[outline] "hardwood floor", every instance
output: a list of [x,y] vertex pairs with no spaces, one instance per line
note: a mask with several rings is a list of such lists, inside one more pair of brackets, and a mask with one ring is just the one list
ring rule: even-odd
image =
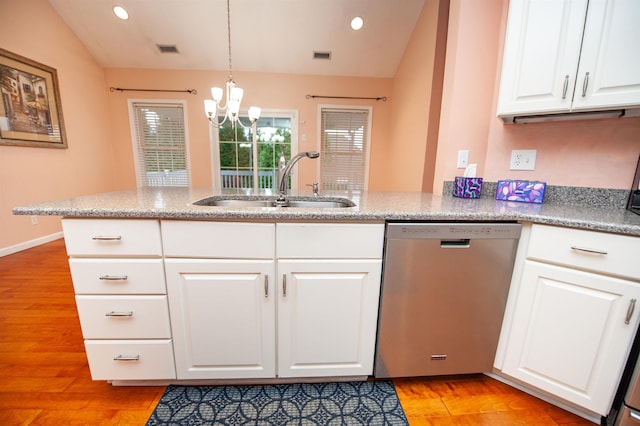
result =
[[[114,387],[103,381],[94,382],[90,379],[63,239],[0,258],[0,426],[17,425],[144,425],[164,391],[164,387]],[[591,423],[483,375],[394,380],[398,395],[411,425],[593,425]]]

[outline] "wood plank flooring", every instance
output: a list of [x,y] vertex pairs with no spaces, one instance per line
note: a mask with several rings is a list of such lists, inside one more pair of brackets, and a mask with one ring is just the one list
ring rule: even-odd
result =
[[[83,425],[144,425],[164,391],[164,387],[114,387],[103,381],[92,381],[89,374],[63,239],[0,258],[0,425]],[[589,422],[483,375],[405,379],[394,380],[402,404],[411,425],[594,425]]]

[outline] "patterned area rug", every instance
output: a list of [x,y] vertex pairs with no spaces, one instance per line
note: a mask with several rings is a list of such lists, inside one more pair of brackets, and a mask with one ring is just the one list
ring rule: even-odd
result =
[[365,382],[351,382],[249,386],[169,386],[148,421],[146,426],[159,425],[358,425],[408,425],[394,387],[392,381],[367,381]]

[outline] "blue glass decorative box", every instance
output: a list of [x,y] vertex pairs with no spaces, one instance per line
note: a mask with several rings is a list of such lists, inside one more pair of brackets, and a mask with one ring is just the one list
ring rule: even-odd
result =
[[482,183],[483,178],[471,177],[455,177],[453,185],[453,196],[461,198],[479,198],[481,193]]
[[497,184],[496,195],[496,200],[500,200],[520,202],[541,204],[543,203],[546,186],[546,182],[530,181],[508,180],[499,180]]

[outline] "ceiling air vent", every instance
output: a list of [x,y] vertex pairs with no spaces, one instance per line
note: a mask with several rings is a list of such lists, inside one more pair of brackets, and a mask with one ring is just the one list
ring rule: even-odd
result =
[[314,51],[313,54],[313,58],[315,59],[330,60],[331,58],[331,52],[324,52]]
[[157,44],[157,46],[160,52],[163,53],[179,53],[177,48],[176,45],[165,45]]

